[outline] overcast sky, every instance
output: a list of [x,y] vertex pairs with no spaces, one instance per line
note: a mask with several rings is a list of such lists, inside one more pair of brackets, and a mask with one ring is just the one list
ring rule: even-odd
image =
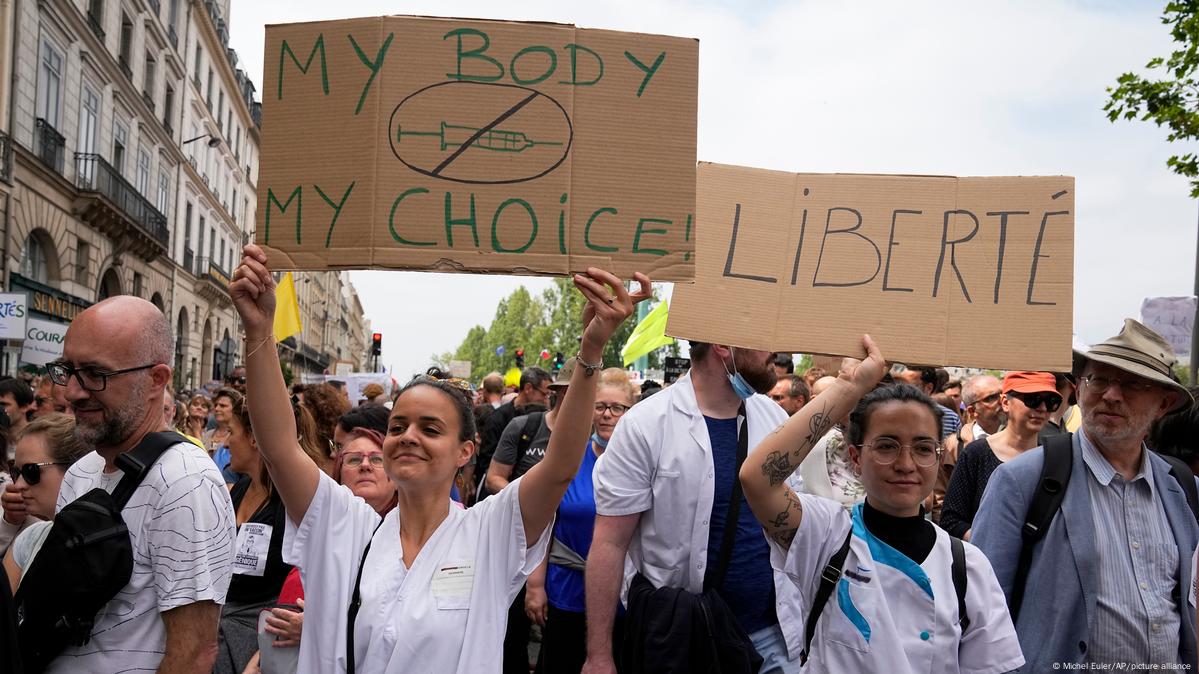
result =
[[[688,2],[660,0],[565,2],[376,1],[236,0],[231,11],[231,42],[261,93],[264,24],[402,13],[573,23],[580,26],[694,37],[700,40],[698,159],[798,172],[914,173],[948,175],[1071,175],[1076,177],[1075,333],[1091,344],[1117,333],[1125,316],[1137,317],[1143,297],[1192,294],[1198,210],[1185,181],[1169,172],[1164,163],[1170,154],[1194,149],[1165,144],[1165,132],[1145,122],[1109,123],[1102,111],[1107,88],[1119,74],[1171,50],[1170,34],[1158,19],[1163,2],[1053,1],[969,3],[920,1],[888,2]],[[373,328],[385,334],[383,362],[401,379],[426,367],[431,354],[455,349],[472,325],[491,323],[497,301],[523,283],[536,293],[549,284],[546,279],[395,272],[351,273]],[[1030,326],[996,326],[996,330],[1023,330]]]

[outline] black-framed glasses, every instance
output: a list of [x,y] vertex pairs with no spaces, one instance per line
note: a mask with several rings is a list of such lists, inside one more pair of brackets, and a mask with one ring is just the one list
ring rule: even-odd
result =
[[863,443],[862,447],[868,447],[872,449],[873,460],[880,465],[890,465],[895,462],[904,447],[909,449],[914,463],[920,467],[927,468],[936,464],[941,452],[939,443],[933,440],[921,440],[908,444],[904,444],[892,438],[880,438],[871,443]]
[[19,478],[23,477],[28,485],[32,486],[36,485],[40,482],[42,474],[42,467],[46,466],[57,465],[68,466],[70,462],[42,462],[40,463],[27,463],[20,466],[14,466],[10,471],[10,475],[14,482]]
[[1030,393],[1015,391],[1009,391],[1007,395],[1011,398],[1017,399],[1030,409],[1038,409],[1043,403],[1046,407],[1046,410],[1051,413],[1056,412],[1059,408],[1063,401],[1060,394],[1049,392],[1034,392]]
[[73,376],[84,390],[95,392],[104,391],[109,377],[131,373],[148,369],[160,364],[155,363],[113,371],[92,366],[76,367],[67,363],[55,362],[46,365],[46,371],[52,382],[61,386],[67,386],[69,379]]
[[622,404],[614,403],[607,403],[597,402],[594,406],[595,412],[598,414],[602,414],[605,412],[609,412],[614,416],[621,416],[628,411],[630,407]]

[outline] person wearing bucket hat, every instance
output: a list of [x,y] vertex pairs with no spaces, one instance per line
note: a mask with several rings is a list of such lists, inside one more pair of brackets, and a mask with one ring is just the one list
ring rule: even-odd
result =
[[1192,580],[1191,554],[1199,540],[1199,524],[1188,504],[1182,484],[1194,476],[1172,471],[1171,464],[1145,447],[1144,439],[1154,421],[1192,400],[1189,392],[1173,377],[1174,353],[1162,336],[1129,318],[1119,334],[1076,355],[1082,426],[1070,439],[1070,467],[1057,514],[1052,512],[1048,525],[1027,534],[1041,537],[1032,547],[1022,587],[1016,587],[1029,508],[1043,491],[1048,446],[1031,450],[995,470],[974,521],[974,541],[988,557],[1009,600],[1029,672],[1085,663],[1117,668],[1131,664],[1191,670],[1196,669],[1195,610],[1185,599]]

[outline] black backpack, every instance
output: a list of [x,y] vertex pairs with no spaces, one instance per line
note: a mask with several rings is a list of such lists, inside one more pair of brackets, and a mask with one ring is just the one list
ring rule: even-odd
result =
[[[1009,606],[1012,622],[1016,623],[1022,602],[1035,544],[1044,536],[1060,507],[1070,480],[1073,464],[1073,449],[1072,434],[1065,433],[1046,438],[1043,447],[1044,459],[1039,481],[1028,509],[1021,532],[1022,544],[1015,574]],[[1199,521],[1199,490],[1196,486],[1193,473],[1186,463],[1176,457],[1157,454],[1170,465],[1170,474],[1180,485],[1191,510]]]
[[175,432],[149,433],[134,449],[117,456],[115,463],[125,473],[111,495],[98,486],[62,508],[56,516],[43,544],[22,579],[15,597],[21,655],[27,672],[42,672],[55,657],[70,645],[81,646],[89,641],[97,613],[130,581],[133,569],[133,553],[129,531],[120,513],[156,460],[171,446],[188,441]]

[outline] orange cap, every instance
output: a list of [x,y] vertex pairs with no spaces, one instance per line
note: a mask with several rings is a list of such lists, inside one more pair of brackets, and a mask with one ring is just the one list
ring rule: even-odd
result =
[[1056,382],[1054,375],[1048,372],[1024,371],[1012,371],[1005,375],[1001,389],[1005,393],[1012,391],[1023,393],[1050,392],[1057,393]]

